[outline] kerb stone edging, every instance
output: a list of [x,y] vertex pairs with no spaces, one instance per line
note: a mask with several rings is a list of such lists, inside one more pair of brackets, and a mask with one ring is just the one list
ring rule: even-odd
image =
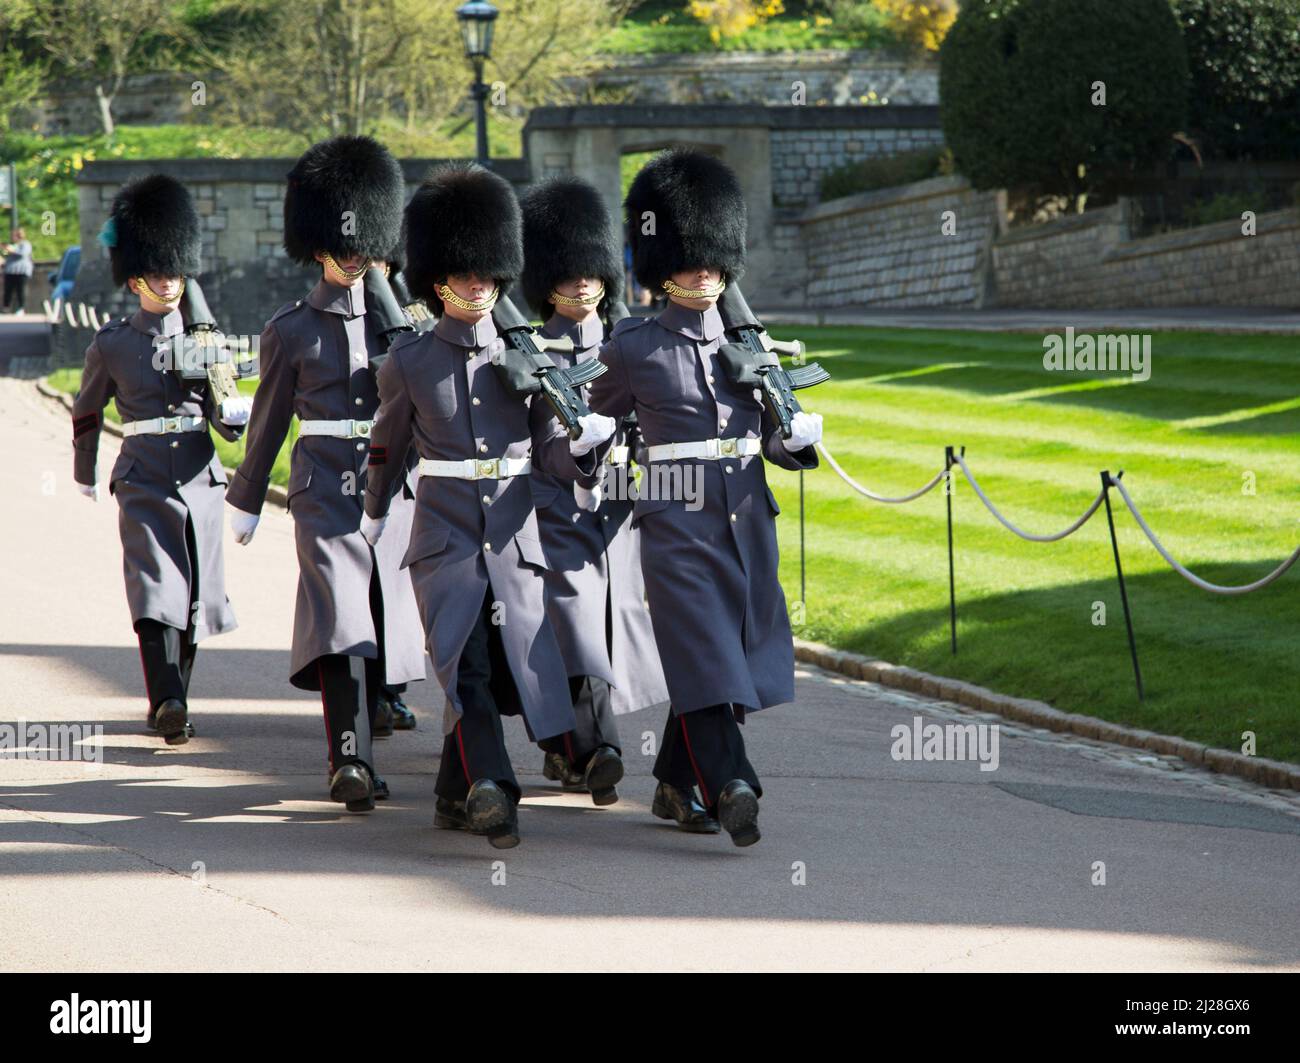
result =
[[1128,727],[1081,714],[1063,712],[1043,702],[1004,695],[974,684],[938,676],[802,639],[794,639],[796,659],[851,678],[866,680],[928,697],[945,700],[1053,731],[1073,733],[1082,737],[1177,756],[1186,761],[1225,774],[1237,775],[1269,788],[1300,790],[1300,766],[1210,747],[1182,738]]
[[[69,412],[73,409],[72,397],[50,386],[46,377],[41,377],[36,382],[37,391],[47,398],[56,402]],[[287,509],[287,495],[285,489],[271,484],[267,489],[266,500]],[[123,433],[119,425],[104,418],[102,425],[103,430],[118,438],[123,438]],[[235,470],[226,468],[227,477],[234,476]]]

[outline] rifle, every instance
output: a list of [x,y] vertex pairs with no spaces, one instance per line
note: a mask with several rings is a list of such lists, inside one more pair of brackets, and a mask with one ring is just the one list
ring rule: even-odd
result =
[[172,368],[186,382],[206,381],[215,407],[219,409],[225,399],[239,396],[238,379],[258,376],[259,366],[256,357],[234,358],[209,306],[197,278],[187,278],[181,302],[185,336],[184,347]]
[[373,267],[366,271],[363,281],[364,298],[367,316],[373,316],[380,343],[381,353],[369,359],[369,367],[376,372],[387,358],[389,347],[402,333],[414,331],[413,326],[403,309],[388,279],[381,268]]
[[806,350],[802,341],[781,342],[772,339],[749,307],[738,285],[732,283],[727,286],[717,303],[727,336],[733,341],[721,346],[719,355],[735,383],[758,385],[762,390],[764,402],[780,429],[783,439],[791,436],[791,417],[802,409],[794,395],[794,391],[824,382],[831,377],[817,362],[787,370],[782,367],[778,356],[783,354],[801,360]]
[[570,339],[551,339],[541,336],[521,314],[508,297],[502,293],[498,298],[492,312],[492,319],[508,348],[494,362],[504,383],[514,393],[524,395],[541,392],[551,404],[570,437],[576,440],[581,434],[580,418],[591,413],[579,389],[604,373],[607,366],[595,359],[562,370],[545,352],[554,351],[572,352],[573,346]]
[[388,276],[388,283],[397,301],[405,311],[417,331],[425,331],[433,326],[434,322],[433,316],[425,302],[417,299],[411,294],[400,269],[392,268]]

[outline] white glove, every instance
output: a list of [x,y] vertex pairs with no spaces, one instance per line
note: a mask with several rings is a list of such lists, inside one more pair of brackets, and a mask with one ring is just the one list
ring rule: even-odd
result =
[[588,489],[581,484],[574,482],[574,495],[579,508],[587,512],[595,512],[599,509],[603,496],[603,487],[599,483],[593,488]]
[[788,451],[794,452],[805,448],[820,441],[822,437],[822,415],[800,411],[791,416],[791,434],[789,438],[783,438],[782,443]]
[[246,545],[251,542],[261,516],[247,513],[232,506],[231,521],[231,527],[236,543],[240,545]]
[[571,454],[575,457],[581,457],[590,452],[593,448],[611,438],[616,430],[616,421],[610,417],[592,413],[578,418],[582,430],[578,439],[571,439],[569,445]]
[[98,484],[89,485],[77,484],[81,493],[93,501],[98,502],[99,498],[99,488]]
[[251,413],[253,399],[241,396],[224,399],[221,404],[219,413],[221,421],[229,426],[239,426],[247,424]]
[[382,535],[388,517],[373,518],[363,513],[360,525],[360,532],[371,546],[375,546]]

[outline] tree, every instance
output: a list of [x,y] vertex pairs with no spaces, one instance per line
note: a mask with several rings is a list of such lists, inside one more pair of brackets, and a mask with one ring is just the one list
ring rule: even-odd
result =
[[5,0],[5,16],[23,28],[53,58],[54,72],[92,81],[104,134],[111,138],[114,132],[113,103],[127,76],[141,68],[142,59],[174,39],[178,28],[169,0]]
[[[218,0],[213,10],[236,9],[257,17],[224,39],[191,42],[206,63],[226,77],[224,87],[213,100],[212,116],[222,121],[288,128],[308,142],[324,135],[376,132],[381,120],[397,112],[410,130],[418,123],[438,127],[463,104],[471,74],[462,49],[453,0],[321,0],[286,6],[275,0]],[[594,64],[595,42],[610,24],[616,7],[601,0],[503,0],[486,80],[494,82],[493,104],[522,107],[558,93],[557,78],[579,74]]]
[[1189,59],[1192,86],[1189,128],[1207,156],[1222,158],[1297,158],[1300,148],[1300,0],[1172,0],[1175,13],[1182,26]]
[[1182,34],[1166,0],[966,0],[940,51],[941,121],[958,170],[978,189],[1031,186],[1046,194],[1067,194],[1080,210],[1090,193],[1117,188],[1126,177],[1169,156],[1187,115],[1188,65]]

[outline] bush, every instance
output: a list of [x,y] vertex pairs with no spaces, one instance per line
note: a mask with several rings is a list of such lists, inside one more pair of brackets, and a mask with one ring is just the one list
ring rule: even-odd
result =
[[[1186,48],[1167,0],[966,0],[940,52],[941,123],[959,169],[979,190],[1030,184],[1046,194],[1066,194],[1080,204],[1087,194],[1119,184],[1125,176],[1168,157],[1174,145],[1171,136],[1184,126],[1188,80]],[[1105,105],[1093,104],[1094,83],[1104,84]]]
[[1198,141],[1204,155],[1211,158],[1297,158],[1300,135],[1300,0],[1172,0],[1174,11],[1183,28],[1191,76],[1189,131]]
[[951,153],[944,148],[933,148],[897,154],[893,156],[857,161],[826,172],[821,179],[820,200],[825,201],[865,192],[921,181],[953,172]]

